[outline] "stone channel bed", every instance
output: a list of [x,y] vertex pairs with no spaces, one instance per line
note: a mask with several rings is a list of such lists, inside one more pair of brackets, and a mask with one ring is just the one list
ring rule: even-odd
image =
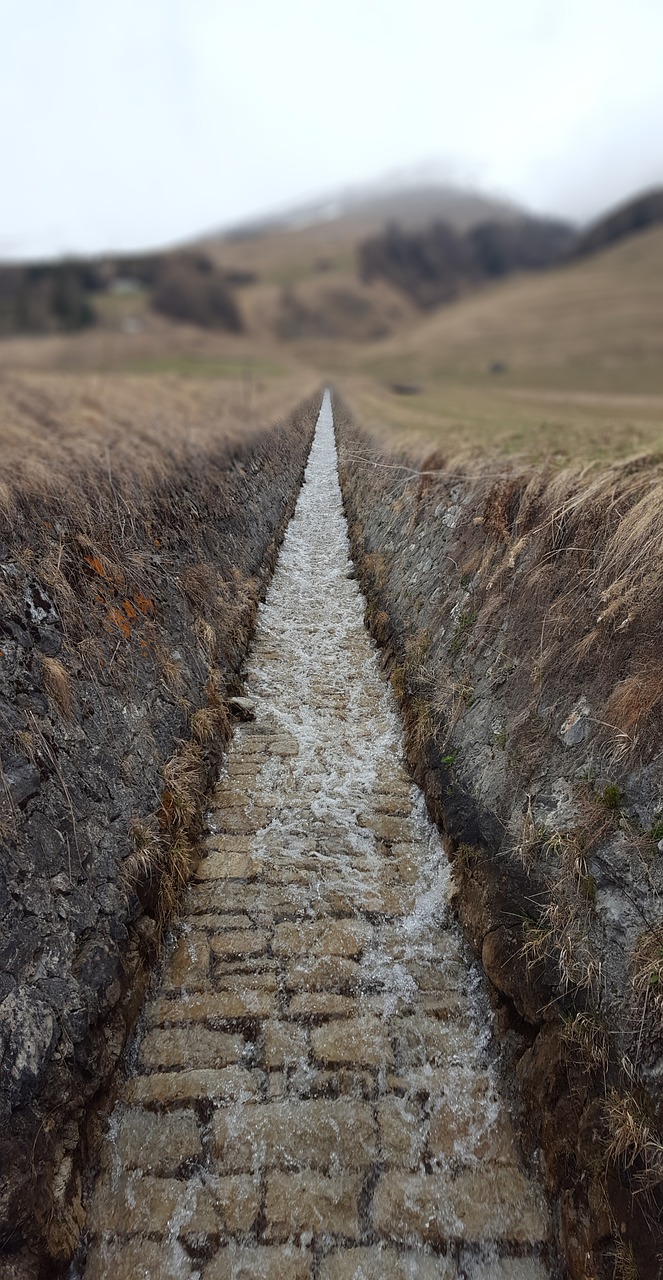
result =
[[420,796],[404,772],[398,719],[363,622],[363,602],[352,571],[338,480],[330,398],[325,394],[305,480],[260,620],[247,678],[257,717],[235,735],[214,799],[205,854],[187,893],[176,943],[146,1008],[102,1152],[102,1168],[88,1210],[86,1254],[71,1271],[87,1280],[195,1280],[542,1280],[553,1275],[548,1206],[519,1159],[516,1137],[491,1064],[489,1003],[447,905],[449,868]]

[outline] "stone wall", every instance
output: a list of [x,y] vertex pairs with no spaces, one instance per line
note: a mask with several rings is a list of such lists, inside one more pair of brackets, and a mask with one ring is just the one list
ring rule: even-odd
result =
[[581,539],[564,527],[565,544],[549,518],[544,480],[513,475],[496,482],[488,467],[461,475],[441,457],[396,453],[359,428],[338,398],[335,406],[342,486],[355,562],[368,603],[366,616],[404,713],[408,757],[452,858],[455,908],[492,984],[504,1037],[505,1062],[519,1085],[525,1135],[558,1206],[558,1233],[571,1277],[655,1276],[663,1240],[660,1215],[663,1173],[659,1084],[663,1075],[663,1020],[659,993],[663,876],[659,846],[663,810],[660,725],[653,715],[635,750],[610,711],[611,680],[622,690],[646,669],[645,626],[624,644],[624,624],[609,632],[602,645],[581,645],[602,609],[589,537],[606,540],[616,516],[607,506],[598,533],[584,532],[585,560],[575,558]]
[[0,907],[4,924],[0,948],[0,1231],[8,1274],[51,1274],[71,1256],[81,1226],[80,1169],[86,1155],[91,1104],[108,1085],[143,997],[177,893],[196,861],[196,842],[209,789],[216,780],[223,747],[231,731],[229,698],[241,692],[240,672],[256,614],[301,484],[318,406],[308,402],[288,421],[201,452],[185,454],[138,496],[102,474],[84,509],[46,490],[39,502],[0,530],[0,713],[2,724]]

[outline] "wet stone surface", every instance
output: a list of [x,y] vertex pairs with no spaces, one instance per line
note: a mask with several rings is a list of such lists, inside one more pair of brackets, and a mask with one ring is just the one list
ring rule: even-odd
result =
[[238,728],[214,801],[207,850],[188,892],[179,938],[144,1017],[144,1032],[110,1126],[99,1180],[89,1208],[86,1280],[178,1277],[205,1280],[546,1280],[550,1220],[541,1193],[520,1165],[516,1135],[495,1083],[488,1052],[489,1008],[447,907],[448,868],[436,835],[403,769],[398,723],[363,622],[363,603],[349,569],[329,402],[325,398],[305,482],[259,624],[247,681],[257,719]]

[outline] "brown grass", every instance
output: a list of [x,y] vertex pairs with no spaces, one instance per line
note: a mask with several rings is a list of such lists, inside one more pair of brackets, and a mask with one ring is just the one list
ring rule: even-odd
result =
[[41,654],[39,659],[43,684],[50,702],[59,712],[65,720],[70,720],[72,713],[72,694],[70,678],[64,666],[58,659]]
[[663,1143],[653,1127],[652,1121],[639,1098],[632,1094],[611,1091],[606,1101],[606,1113],[610,1135],[608,1157],[628,1172],[634,1173],[636,1184],[641,1191],[651,1191],[663,1184]]
[[[492,643],[500,626],[505,623],[513,650],[523,659],[535,686],[550,688],[573,676],[577,689],[595,681],[597,652],[602,656],[601,702],[593,708],[594,727],[606,744],[606,765],[617,766],[653,751],[663,724],[663,678],[658,657],[660,616],[663,612],[663,577],[659,569],[663,540],[663,464],[646,456],[607,466],[598,463],[570,466],[559,470],[544,464],[508,467],[497,477],[491,460],[469,464],[414,450],[387,452],[365,437],[365,443],[347,450],[347,466],[371,468],[390,492],[390,501],[408,508],[410,533],[431,518],[431,508],[462,502],[462,519],[444,567],[444,580],[452,596],[461,580],[472,580],[472,596],[455,624],[451,654],[460,658],[467,646]],[[452,678],[441,694],[447,715],[454,682]]]

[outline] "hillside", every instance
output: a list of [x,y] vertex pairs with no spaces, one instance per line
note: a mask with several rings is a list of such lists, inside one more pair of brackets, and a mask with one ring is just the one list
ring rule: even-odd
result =
[[663,222],[663,189],[656,188],[637,196],[613,209],[594,222],[579,235],[574,251],[577,256],[585,256],[653,226]]
[[[612,457],[661,448],[663,408],[663,228],[654,227],[585,260],[499,283],[413,324],[401,335],[359,350],[337,345],[332,357],[344,387],[365,422],[389,426],[394,431],[418,431],[443,442],[449,452],[517,452],[531,458]],[[412,387],[418,394],[394,396],[393,386]]]
[[510,222],[521,212],[506,203],[443,185],[425,185],[391,189],[371,189],[292,210],[280,217],[259,222],[201,240],[201,248],[226,270],[254,274],[256,283],[240,291],[240,302],[247,329],[260,338],[272,333],[287,339],[306,337],[331,339],[368,340],[401,330],[416,312],[411,302],[387,281],[363,282],[358,277],[357,253],[360,242],[379,233],[390,221],[414,231],[442,218],[460,233],[482,221]]

